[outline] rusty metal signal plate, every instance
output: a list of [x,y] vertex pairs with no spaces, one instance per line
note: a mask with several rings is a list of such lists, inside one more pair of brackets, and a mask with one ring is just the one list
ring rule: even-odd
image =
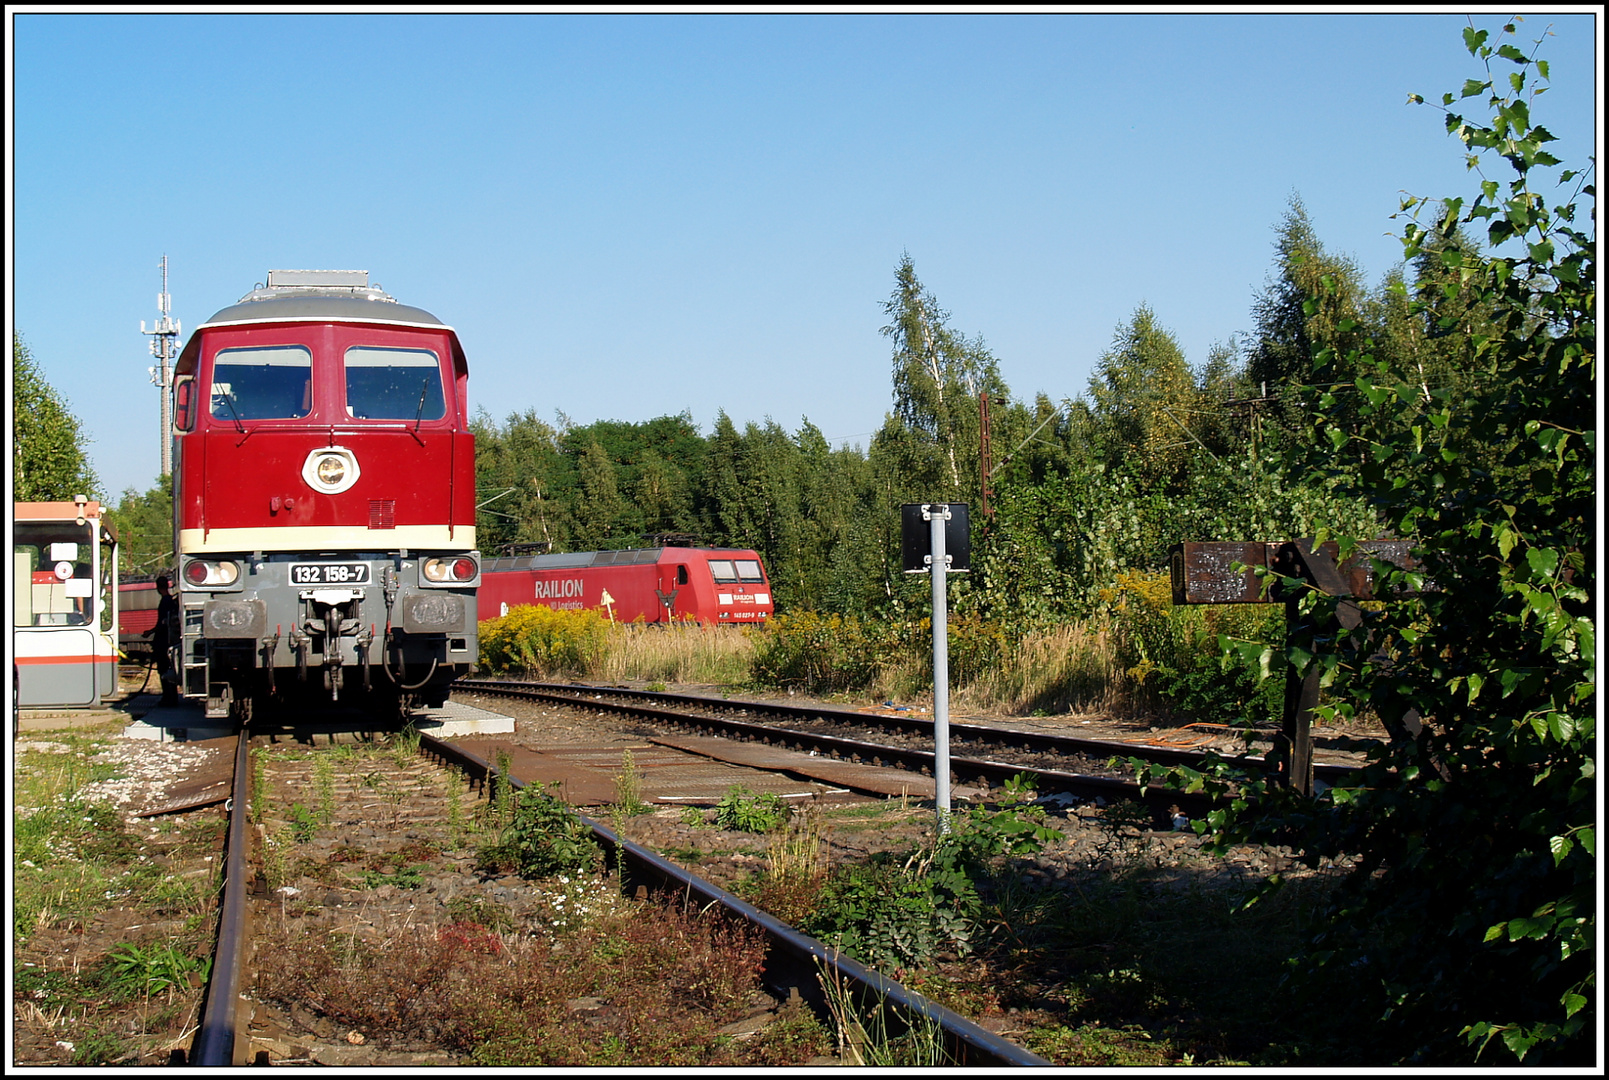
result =
[[[1226,541],[1222,542],[1188,542],[1173,545],[1169,551],[1173,603],[1179,605],[1278,602],[1281,598],[1264,596],[1256,571],[1260,568],[1298,577],[1304,564],[1294,542]],[[1374,599],[1371,557],[1404,568],[1411,568],[1410,541],[1393,539],[1359,542],[1354,555],[1338,567],[1348,595],[1360,600]],[[1333,562],[1338,556],[1338,546],[1330,540],[1317,548]],[[1234,570],[1237,563],[1245,569]]]

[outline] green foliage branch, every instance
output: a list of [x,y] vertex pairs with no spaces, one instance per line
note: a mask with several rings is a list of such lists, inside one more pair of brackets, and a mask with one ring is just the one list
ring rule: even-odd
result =
[[[1465,44],[1489,74],[1442,98],[1447,130],[1464,143],[1472,171],[1496,155],[1513,170],[1506,185],[1482,175],[1475,201],[1405,199],[1402,243],[1410,261],[1463,224],[1484,223],[1492,253],[1447,248],[1448,286],[1407,300],[1413,312],[1441,325],[1443,301],[1485,316],[1467,335],[1462,362],[1474,374],[1460,402],[1365,348],[1318,352],[1319,377],[1346,370],[1359,407],[1344,428],[1327,420],[1338,390],[1322,395],[1311,423],[1315,439],[1291,464],[1372,499],[1383,526],[1413,540],[1414,569],[1374,564],[1382,589],[1400,593],[1320,656],[1286,653],[1298,665],[1323,664],[1327,720],[1371,712],[1389,723],[1412,712],[1424,726],[1400,725],[1353,780],[1308,800],[1218,764],[1173,775],[1176,786],[1235,794],[1233,804],[1196,825],[1218,846],[1274,837],[1293,844],[1307,864],[1347,857],[1352,868],[1301,964],[1320,978],[1353,985],[1381,1023],[1382,1049],[1415,1063],[1514,1061],[1546,1065],[1591,1064],[1596,1023],[1595,613],[1596,579],[1596,258],[1594,165],[1558,173],[1567,196],[1552,206],[1537,188],[1544,171],[1563,164],[1546,149],[1555,138],[1530,115],[1548,80],[1548,62],[1513,45],[1510,22],[1493,48],[1485,30],[1466,29]],[[1309,594],[1301,605],[1318,618],[1333,616],[1336,600]],[[1481,98],[1491,116],[1478,122],[1453,107]],[[1338,536],[1343,556],[1364,536]]]
[[[498,842],[478,853],[479,864],[486,869],[512,869],[523,877],[535,880],[561,875],[594,873],[603,866],[603,853],[578,813],[554,794],[537,789],[521,795],[512,811],[512,821],[504,828]],[[555,793],[559,786],[556,782],[552,787]]]

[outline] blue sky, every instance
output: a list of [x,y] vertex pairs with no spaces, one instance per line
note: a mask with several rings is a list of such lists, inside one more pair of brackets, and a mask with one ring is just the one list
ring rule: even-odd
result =
[[[896,264],[906,251],[958,331],[985,338],[1015,396],[1078,397],[1118,325],[1146,303],[1194,362],[1251,325],[1250,303],[1271,272],[1275,226],[1298,194],[1328,249],[1354,257],[1372,285],[1399,260],[1399,191],[1438,197],[1479,193],[1436,108],[1405,104],[1412,91],[1433,101],[1483,73],[1461,44],[1464,14],[479,14],[62,14],[10,10],[9,320],[90,434],[93,461],[108,495],[149,487],[159,471],[158,405],[142,323],[155,321],[160,257],[168,256],[173,312],[188,332],[279,268],[363,269],[400,301],[427,309],[458,330],[471,362],[471,404],[498,419],[529,408],[548,421],[639,420],[687,411],[706,433],[721,409],[740,424],[771,418],[792,432],[807,418],[834,442],[866,445],[891,405],[889,342],[879,334]],[[1524,49],[1550,25],[1551,88],[1533,110],[1571,167],[1595,152],[1598,19],[1580,8],[1537,10],[1519,28]],[[1492,9],[1474,20],[1495,35],[1505,15]]]

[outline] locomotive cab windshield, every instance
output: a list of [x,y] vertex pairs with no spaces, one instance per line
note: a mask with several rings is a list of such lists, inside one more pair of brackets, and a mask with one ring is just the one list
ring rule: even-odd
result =
[[214,361],[211,390],[211,415],[219,420],[296,419],[306,417],[311,409],[312,353],[305,346],[292,346],[221,349]]
[[709,564],[713,578],[718,584],[741,583],[763,584],[765,579],[757,560],[724,560],[710,559]]
[[430,350],[354,346],[345,352],[346,415],[356,418],[421,421],[442,419],[446,412],[439,358]]

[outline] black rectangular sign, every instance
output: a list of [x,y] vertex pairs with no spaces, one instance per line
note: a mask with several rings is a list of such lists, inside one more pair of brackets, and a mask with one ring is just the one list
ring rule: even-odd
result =
[[[904,571],[908,573],[930,572],[926,558],[932,553],[931,523],[923,518],[923,511],[930,505],[942,509],[946,504],[904,504],[901,509],[902,517],[902,559]],[[947,504],[951,518],[945,523],[945,551],[949,559],[948,572],[965,572],[970,570],[970,530],[967,504]]]

